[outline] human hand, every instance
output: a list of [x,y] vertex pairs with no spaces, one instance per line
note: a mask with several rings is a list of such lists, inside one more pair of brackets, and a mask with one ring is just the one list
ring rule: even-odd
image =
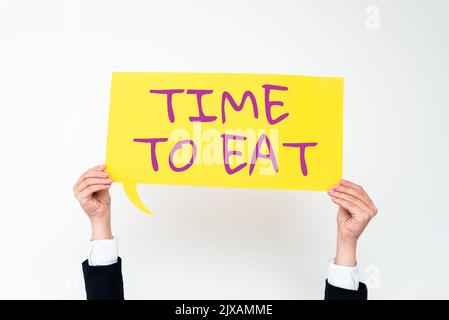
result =
[[108,239],[112,239],[112,235],[110,219],[110,206],[111,200],[109,190],[113,181],[104,170],[105,166],[103,165],[99,165],[88,170],[79,178],[73,189],[75,197],[77,198],[82,208],[90,220],[92,227],[92,240]]
[[360,186],[352,182],[345,180],[341,180],[339,184],[334,185],[332,189],[327,191],[332,201],[339,206],[337,217],[337,253],[335,259],[335,264],[347,266],[356,266],[356,249],[357,241],[365,229],[371,219],[377,214],[378,210],[364,189]]

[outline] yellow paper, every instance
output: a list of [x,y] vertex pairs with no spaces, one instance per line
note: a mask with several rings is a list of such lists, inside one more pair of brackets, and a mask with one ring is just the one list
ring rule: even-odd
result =
[[[138,195],[137,184],[153,184],[253,188],[308,190],[325,190],[342,177],[342,126],[343,104],[343,79],[332,77],[250,74],[153,73],[135,73],[121,72],[112,74],[111,96],[106,159],[106,169],[115,182],[122,182],[127,196],[142,211],[150,213]],[[229,156],[228,166],[231,170],[242,164],[243,169],[231,174],[226,171],[222,134],[227,134],[227,151],[239,151],[242,155]],[[141,139],[165,138],[169,140],[156,143],[157,172],[152,163],[151,144]],[[289,143],[316,143],[306,147],[303,156],[306,172],[301,165],[299,148],[283,145]],[[172,95],[173,118],[169,118],[168,95],[156,90],[168,90],[173,89],[184,90]],[[199,97],[204,115],[217,118],[213,121],[203,122],[188,119],[199,115],[198,101]],[[247,97],[241,111],[231,106],[229,96],[239,105],[245,92]],[[181,140],[188,141],[172,155],[170,166],[169,156],[174,146]],[[259,151],[254,152],[258,139],[265,134],[272,145],[269,150],[266,139],[260,140]],[[229,139],[229,135],[246,137],[246,140]],[[276,124],[274,120],[285,113],[289,114]],[[202,95],[193,90],[213,90]],[[171,167],[182,168],[186,165],[188,169],[177,172]],[[196,157],[192,163],[193,144],[196,148]],[[252,98],[256,101],[257,108],[256,117]],[[266,160],[263,156],[269,154],[271,158]],[[223,124],[223,107],[226,120]],[[267,111],[266,106],[274,103]],[[273,154],[277,167],[276,172]],[[253,168],[250,176],[251,163]]]

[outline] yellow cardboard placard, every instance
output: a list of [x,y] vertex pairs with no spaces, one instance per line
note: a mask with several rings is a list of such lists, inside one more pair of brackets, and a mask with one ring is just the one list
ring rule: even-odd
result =
[[106,169],[115,182],[122,182],[128,198],[142,211],[150,213],[137,194],[137,183],[175,185],[308,190],[326,190],[342,176],[342,127],[343,105],[343,78],[283,75],[244,74],[164,73],[117,72],[112,74],[111,94],[106,159]]

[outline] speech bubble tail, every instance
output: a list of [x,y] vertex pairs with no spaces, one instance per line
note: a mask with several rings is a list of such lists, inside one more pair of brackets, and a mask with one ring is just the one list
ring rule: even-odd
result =
[[132,203],[139,209],[145,213],[149,214],[153,213],[148,209],[145,206],[140,198],[140,197],[137,191],[137,184],[135,183],[128,183],[124,182],[123,185],[124,190],[127,196]]

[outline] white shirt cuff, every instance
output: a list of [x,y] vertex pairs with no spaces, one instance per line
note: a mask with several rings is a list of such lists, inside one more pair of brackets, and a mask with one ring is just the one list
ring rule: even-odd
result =
[[90,254],[89,252],[88,262],[89,266],[104,266],[111,265],[117,263],[118,257],[118,240],[114,237],[113,239],[105,240],[95,240],[91,241]]
[[358,291],[359,286],[359,278],[360,280],[358,266],[352,267],[336,265],[333,260],[329,260],[328,267],[327,279],[328,283],[333,286],[345,289]]

